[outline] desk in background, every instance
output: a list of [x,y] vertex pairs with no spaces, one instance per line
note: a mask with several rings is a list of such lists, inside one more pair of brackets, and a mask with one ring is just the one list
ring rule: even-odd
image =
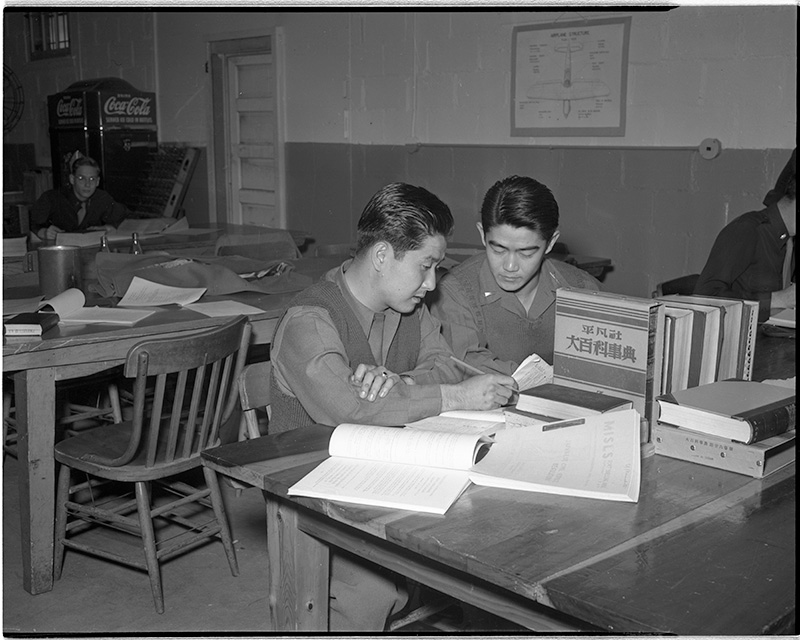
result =
[[[305,498],[288,498],[286,490],[326,457],[331,428],[315,426],[215,448],[202,453],[205,465],[264,491],[267,513],[267,541],[270,560],[264,588],[269,594],[270,615],[276,631],[325,631],[328,627],[328,564],[330,547],[342,548],[523,626],[542,632],[585,631],[590,632],[711,635],[779,634],[792,632],[795,622],[795,464],[760,480],[665,457],[651,456],[643,461],[641,496],[636,505],[471,486],[443,517]],[[794,376],[794,341],[759,336],[754,375],[757,379]]]
[[[20,523],[23,549],[23,586],[29,593],[36,594],[51,590],[53,583],[53,531],[55,476],[54,452],[55,412],[55,387],[57,381],[84,377],[122,364],[130,348],[144,338],[175,337],[222,324],[227,318],[210,318],[187,309],[169,308],[160,311],[131,328],[107,325],[58,326],[47,333],[45,338],[10,342],[4,339],[3,352],[3,374],[13,373],[18,433],[18,455],[20,462]],[[251,345],[268,345],[281,313],[294,293],[270,294],[248,292],[225,297],[259,307],[263,312],[250,318],[253,329]],[[23,273],[4,280],[4,298],[24,298],[38,294],[37,273]],[[336,257],[297,260],[296,270],[313,278],[339,263]],[[87,304],[98,304],[98,299],[89,297]],[[203,300],[212,301],[220,297],[208,297]]]

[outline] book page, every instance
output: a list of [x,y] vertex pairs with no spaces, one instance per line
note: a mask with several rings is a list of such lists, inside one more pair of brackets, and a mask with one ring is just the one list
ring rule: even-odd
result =
[[156,309],[130,309],[99,307],[84,307],[76,310],[65,316],[60,316],[59,323],[68,325],[75,324],[111,324],[127,326],[132,326],[147,317],[155,313]]
[[790,309],[784,309],[770,316],[770,317],[766,322],[773,325],[791,328],[796,328],[796,310],[792,308]]
[[451,433],[457,433],[483,435],[490,435],[501,429],[505,428],[505,423],[503,418],[493,421],[481,419],[472,419],[441,415],[434,416],[410,423],[405,426],[406,429],[419,429],[429,431],[437,431]]
[[493,422],[501,422],[505,420],[502,408],[490,410],[454,410],[441,413],[439,417],[455,418],[469,420]]
[[45,311],[55,311],[62,319],[80,309],[85,305],[85,297],[82,291],[76,288],[70,288],[48,300],[44,302],[40,305],[40,310]]
[[335,428],[329,443],[329,452],[332,457],[343,457],[435,467],[466,470],[471,467],[481,446],[490,441],[479,434],[451,433],[366,425],[342,424]]
[[62,232],[57,234],[56,239],[56,244],[61,245],[85,247],[99,246],[103,236],[108,232],[104,230],[95,231],[77,232],[72,233],[68,232]]
[[469,479],[479,485],[609,500],[636,502],[639,496],[641,467],[639,435],[640,417],[636,410],[625,410],[536,427],[507,429],[496,433],[495,442],[484,458],[474,466]]
[[242,315],[253,315],[265,313],[262,309],[236,301],[230,300],[217,301],[200,303],[193,303],[184,305],[184,307],[210,317],[224,317]]
[[511,376],[517,381],[520,392],[543,384],[553,382],[553,367],[536,354],[530,354],[518,367]]
[[125,294],[117,306],[157,306],[171,304],[185,305],[195,302],[208,290],[203,287],[192,288],[186,287],[177,287],[155,283],[136,276],[134,276]]
[[37,311],[41,307],[42,295],[21,299],[15,299],[3,298],[2,303],[2,313],[3,317],[14,315],[21,313],[31,313]]
[[396,508],[430,513],[443,514],[470,484],[467,471],[463,471],[345,458],[328,458],[289,489],[287,494],[320,498],[365,505]]

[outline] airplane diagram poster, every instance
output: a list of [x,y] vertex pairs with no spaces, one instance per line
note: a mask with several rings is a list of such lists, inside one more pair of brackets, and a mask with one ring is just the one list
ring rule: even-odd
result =
[[514,27],[512,40],[511,136],[625,136],[625,125],[629,34],[631,18],[625,17]]

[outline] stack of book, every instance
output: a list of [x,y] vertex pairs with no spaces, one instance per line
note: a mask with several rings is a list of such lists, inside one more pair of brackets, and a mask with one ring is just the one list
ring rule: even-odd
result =
[[761,478],[795,461],[795,442],[796,402],[795,389],[763,383],[736,379],[714,382],[660,396],[657,400],[660,413],[654,431],[655,454],[671,457]]
[[747,380],[751,379],[757,327],[758,303],[754,301],[688,295],[670,295],[655,298],[664,305],[666,316],[660,393],[663,394],[731,378]]

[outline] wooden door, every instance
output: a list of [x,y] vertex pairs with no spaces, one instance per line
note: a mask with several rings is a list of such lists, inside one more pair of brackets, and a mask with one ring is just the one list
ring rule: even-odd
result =
[[233,223],[275,227],[282,227],[281,213],[278,206],[277,153],[277,119],[273,54],[230,55],[227,59],[228,99],[228,146],[230,177],[228,220]]

